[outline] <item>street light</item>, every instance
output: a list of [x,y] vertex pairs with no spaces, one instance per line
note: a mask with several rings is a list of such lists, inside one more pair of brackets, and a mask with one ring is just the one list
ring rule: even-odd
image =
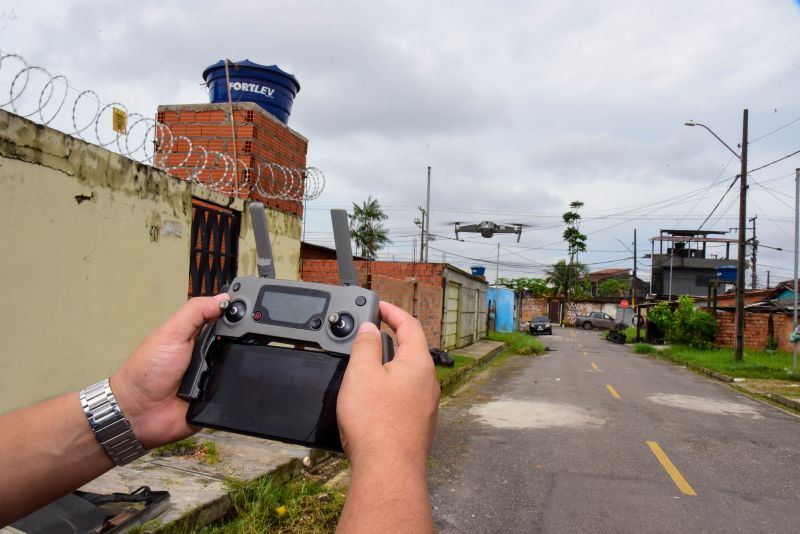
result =
[[736,335],[734,347],[734,359],[743,360],[744,344],[744,277],[745,265],[744,261],[745,251],[747,172],[748,124],[748,109],[743,109],[743,121],[741,155],[734,150],[709,128],[703,124],[692,121],[684,123],[688,126],[702,126],[741,161],[741,169],[739,177],[740,183],[740,198],[739,215],[737,265],[736,300]]

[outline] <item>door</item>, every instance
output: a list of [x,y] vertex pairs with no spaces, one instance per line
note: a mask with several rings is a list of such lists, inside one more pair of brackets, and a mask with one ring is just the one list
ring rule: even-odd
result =
[[446,287],[445,304],[445,312],[444,339],[445,337],[444,349],[451,349],[456,347],[458,338],[459,306],[460,284],[453,282],[448,282]]

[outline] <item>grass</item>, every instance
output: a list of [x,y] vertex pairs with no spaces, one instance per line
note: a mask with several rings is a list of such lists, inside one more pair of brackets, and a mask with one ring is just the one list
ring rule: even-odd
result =
[[231,508],[223,518],[207,526],[199,527],[183,522],[167,526],[158,532],[166,534],[231,534],[235,533],[252,534],[268,532],[281,533],[301,533],[318,534],[334,532],[340,514],[344,505],[344,494],[329,489],[319,484],[300,479],[295,479],[287,481],[268,475],[249,482],[230,480],[227,484],[231,493],[232,503]]
[[444,378],[455,372],[459,369],[475,361],[475,358],[455,354],[450,356],[454,359],[454,366],[449,368],[447,367],[435,367],[437,381],[440,381]]
[[738,362],[734,360],[732,348],[718,348],[705,350],[682,346],[672,346],[663,351],[666,356],[683,363],[691,363],[734,377],[794,380],[800,381],[800,373],[791,372],[792,360],[792,353],[784,352],[768,353],[762,350],[746,350],[743,359]]
[[540,354],[544,352],[544,346],[540,340],[533,336],[519,332],[502,332],[492,331],[487,334],[487,339],[494,341],[500,341],[507,344],[507,350],[510,350],[513,354],[523,355]]
[[636,343],[633,347],[633,352],[640,354],[652,354],[659,352],[652,345],[645,343]]

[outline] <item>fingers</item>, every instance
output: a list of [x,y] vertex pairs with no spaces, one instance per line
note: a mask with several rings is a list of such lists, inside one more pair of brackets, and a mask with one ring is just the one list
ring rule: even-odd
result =
[[424,332],[418,320],[400,308],[382,300],[380,303],[380,310],[382,318],[396,333],[399,347],[403,349],[398,351],[398,356],[407,353],[411,355],[421,354],[430,360],[428,342]]
[[230,298],[227,294],[222,293],[213,297],[196,297],[191,299],[182,306],[164,325],[164,329],[181,340],[190,341],[195,337],[197,332],[204,324],[221,316],[222,312],[219,306],[219,303]]
[[348,368],[361,366],[368,367],[380,367],[382,360],[382,348],[380,332],[376,326],[370,322],[365,322],[360,326],[356,337],[353,342]]

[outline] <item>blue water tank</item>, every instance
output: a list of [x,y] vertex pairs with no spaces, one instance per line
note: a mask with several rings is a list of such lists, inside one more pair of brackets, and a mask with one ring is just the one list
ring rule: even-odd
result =
[[[230,84],[230,94],[233,102],[254,102],[287,125],[294,99],[300,88],[299,82],[293,75],[284,71],[275,65],[268,66],[257,64],[248,60],[236,62],[228,62],[228,69]],[[225,60],[221,60],[203,70],[203,76],[209,89],[210,103],[228,103],[228,93],[226,85]]]
[[485,266],[471,266],[471,274],[477,276],[484,276],[485,274]]
[[723,266],[722,267],[718,267],[716,271],[717,279],[721,281],[736,282],[737,276],[737,266]]

